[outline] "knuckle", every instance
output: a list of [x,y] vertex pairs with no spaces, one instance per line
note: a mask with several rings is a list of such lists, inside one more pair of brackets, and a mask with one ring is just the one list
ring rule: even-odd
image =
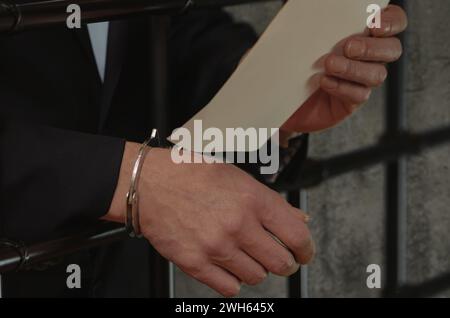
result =
[[277,214],[275,209],[264,209],[262,214],[261,215],[261,220],[264,225],[267,225],[274,224],[279,216]]
[[260,201],[258,200],[258,196],[252,193],[248,192],[247,193],[243,193],[240,199],[240,205],[243,210],[252,211],[257,211],[260,207]]
[[221,250],[217,251],[215,255],[211,255],[211,259],[216,263],[223,265],[228,265],[228,266],[235,263],[236,262],[237,250],[234,251],[226,250],[219,251]]
[[351,77],[352,76],[358,71],[353,62],[342,56],[329,55],[326,60],[325,63],[325,67],[327,72],[334,75],[338,74],[339,75],[349,76]]
[[244,214],[239,214],[232,217],[227,218],[223,221],[223,225],[225,233],[234,238],[237,239],[240,233],[242,233],[245,222],[243,215]]
[[223,257],[226,253],[226,251],[223,245],[226,240],[220,235],[214,235],[205,240],[203,244],[203,248],[205,253],[210,257],[215,258],[219,258]]
[[361,52],[361,56],[365,57],[369,57],[373,55],[373,50],[371,46],[366,43],[366,41],[362,40],[360,40],[361,46],[362,47]]
[[333,54],[330,54],[326,57],[325,62],[325,68],[328,73],[336,73],[336,63],[338,62],[338,58],[337,56]]
[[338,92],[342,93],[343,91],[343,85],[341,81],[339,80],[337,80],[336,83],[335,91]]
[[178,265],[184,272],[197,279],[200,279],[202,276],[203,269],[205,264],[203,263],[205,262],[193,261],[189,261],[184,265]]
[[266,273],[257,273],[246,279],[245,283],[251,286],[253,286],[257,285],[261,283],[265,280],[266,276],[267,276]]
[[332,71],[334,59],[335,58],[333,54],[329,54],[325,59],[325,69],[330,72],[331,71]]
[[271,192],[273,193],[269,193],[270,197],[266,197],[266,202],[258,207],[258,212],[259,221],[268,226],[268,225],[276,223],[280,217],[280,213],[286,213],[285,209],[281,209],[279,208],[288,205],[288,204],[284,198],[278,193]]
[[345,74],[350,77],[358,77],[360,76],[359,71],[359,63],[353,62],[354,61],[349,61],[346,63],[346,67]]
[[370,49],[366,42],[363,38],[359,37],[354,37],[347,41],[344,48],[345,55],[351,58],[362,57],[367,56],[370,51]]
[[365,45],[365,47],[364,52],[362,56],[370,60],[375,59],[376,59],[377,55],[378,55],[375,48],[371,45]]

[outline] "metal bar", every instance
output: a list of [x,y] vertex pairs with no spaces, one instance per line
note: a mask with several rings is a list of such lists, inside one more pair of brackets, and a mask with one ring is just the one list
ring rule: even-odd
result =
[[[305,266],[301,266],[300,270],[296,273],[288,278],[288,298],[309,298],[308,287],[308,268],[305,264]],[[307,192],[304,190],[299,190],[295,191],[288,192],[287,198],[290,204],[304,211],[308,211],[307,198]]]
[[450,273],[445,273],[430,279],[422,283],[413,285],[405,285],[401,287],[392,295],[399,298],[409,298],[430,297],[438,295],[440,293],[450,289]]
[[[149,48],[150,52],[149,57],[149,74],[151,74],[151,78],[149,82],[149,92],[151,92],[151,113],[148,119],[149,127],[157,128],[163,140],[168,136],[167,95],[167,86],[168,76],[167,71],[168,63],[167,59],[168,53],[167,51],[169,27],[169,20],[167,16],[153,16],[150,18],[149,33]],[[149,284],[150,296],[153,298],[170,298],[170,269],[169,262],[160,255],[153,247],[150,252],[150,258],[151,264],[149,270],[150,271]]]
[[71,13],[67,13],[67,9],[69,5],[79,5],[81,10],[81,22],[87,23],[118,19],[135,15],[180,13],[188,9],[207,8],[236,5],[241,4],[274,1],[278,0],[54,0],[52,1],[44,1],[15,4],[5,1],[0,1],[0,33],[5,32],[13,32],[33,28],[57,25],[65,25],[67,19]]
[[[299,270],[298,272],[288,278],[288,297],[291,298],[301,298],[301,274]],[[287,197],[287,201],[293,206],[299,209],[301,205],[300,190],[296,190],[298,191],[294,191],[288,192]]]
[[[309,298],[309,274],[308,265],[305,265],[300,267],[300,281],[301,287],[300,285],[301,292],[300,297],[303,298]],[[304,211],[308,212],[308,194],[306,190],[300,190],[300,208]]]
[[150,251],[150,263],[149,267],[150,275],[149,283],[150,291],[150,298],[170,298],[171,294],[170,289],[170,269],[169,262],[160,255],[153,247]]
[[[386,255],[385,264],[385,281],[384,296],[388,297],[394,294],[398,287],[402,285],[406,279],[406,241],[407,233],[406,178],[406,157],[400,156],[397,160],[388,162],[385,167],[385,213],[386,211],[385,244]],[[387,83],[385,110],[385,133],[384,138],[388,139],[399,135],[406,131],[406,108],[404,99],[405,67],[405,60],[403,57],[398,61],[390,65],[390,76]],[[405,3],[403,0],[396,0],[391,3],[404,7]],[[403,34],[400,39],[404,42]]]
[[167,99],[168,95],[168,51],[167,44],[169,29],[169,24],[170,22],[167,16],[152,16],[150,19],[149,47],[150,53],[149,55],[150,61],[148,70],[151,77],[149,83],[149,92],[151,92],[151,110],[150,117],[148,121],[150,127],[158,129],[161,139],[165,140],[169,133],[168,122],[168,103]]
[[169,264],[169,298],[175,298],[176,296],[176,283],[175,270],[176,266],[171,261]]
[[271,187],[280,191],[294,191],[300,188],[308,188],[316,186],[327,180],[355,170],[365,168],[385,162],[393,161],[402,156],[409,156],[418,154],[427,149],[450,142],[450,126],[439,128],[420,133],[405,133],[389,139],[385,139],[376,145],[325,159],[317,160],[310,159],[301,165],[292,165],[281,174],[279,181]]
[[85,230],[73,235],[67,236],[63,238],[46,242],[34,244],[26,247],[26,259],[14,249],[0,246],[0,273],[18,270],[19,268],[28,268],[41,262],[56,258],[94,247],[103,246],[107,244],[127,238],[128,236],[125,228],[114,223],[101,222]]

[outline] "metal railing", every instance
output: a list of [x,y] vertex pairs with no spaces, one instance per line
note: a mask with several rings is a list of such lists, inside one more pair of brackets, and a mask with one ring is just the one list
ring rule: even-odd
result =
[[11,1],[0,1],[0,32],[13,32],[28,29],[47,26],[65,24],[68,16],[66,11],[69,5],[76,4],[80,6],[82,15],[82,22],[87,23],[124,18],[136,15],[160,15],[181,13],[188,10],[202,8],[207,8],[236,5],[246,3],[251,3],[275,1],[280,0],[126,0],[57,0],[55,1],[44,1],[15,4]]
[[[288,200],[297,207],[305,207],[306,197],[302,189],[318,185],[327,180],[358,169],[381,163],[386,164],[386,264],[387,271],[386,284],[383,295],[387,297],[408,296],[431,296],[450,287],[450,273],[437,277],[418,285],[407,285],[405,268],[406,234],[405,182],[406,156],[415,155],[426,149],[450,142],[450,126],[432,130],[417,134],[407,132],[404,121],[405,106],[403,97],[404,73],[404,58],[391,66],[386,99],[386,120],[385,134],[376,145],[326,159],[314,160],[310,159],[298,166],[292,165],[281,176],[273,188],[288,193]],[[166,74],[165,64],[166,44],[166,29],[164,16],[168,14],[179,13],[190,9],[272,1],[277,0],[102,0],[62,1],[46,1],[16,5],[0,1],[0,33],[9,33],[21,30],[65,23],[67,17],[66,8],[68,4],[78,3],[82,8],[82,22],[92,22],[122,18],[142,14],[150,15],[155,26],[152,40],[159,42],[151,56],[153,77],[158,80],[159,86],[153,87],[155,112],[151,115],[159,118],[160,129],[165,130],[167,116],[165,112]],[[55,240],[26,246],[14,242],[4,241],[0,250],[0,273],[23,269],[48,260],[82,250],[103,245],[128,238],[122,226],[102,222],[79,233]],[[151,283],[154,297],[168,297],[173,295],[170,284],[171,280],[168,262],[155,253],[151,270]],[[301,297],[307,295],[306,269],[289,279],[289,297]],[[406,1],[392,1],[404,7]]]

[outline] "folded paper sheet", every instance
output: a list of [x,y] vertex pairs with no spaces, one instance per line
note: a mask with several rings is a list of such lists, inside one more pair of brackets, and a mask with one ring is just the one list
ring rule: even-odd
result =
[[[369,14],[366,10],[370,4],[377,4],[382,8],[388,5],[389,0],[290,0],[285,5],[238,68],[210,103],[184,125],[194,137],[194,120],[202,120],[203,131],[209,128],[219,128],[225,136],[226,128],[279,128],[311,95],[317,87],[311,87],[310,80],[312,76],[320,71],[314,66],[321,57],[330,52],[337,43],[348,36],[362,32],[366,27]],[[236,149],[216,149],[216,151],[233,151]],[[258,150],[253,147],[245,150],[252,151]]]

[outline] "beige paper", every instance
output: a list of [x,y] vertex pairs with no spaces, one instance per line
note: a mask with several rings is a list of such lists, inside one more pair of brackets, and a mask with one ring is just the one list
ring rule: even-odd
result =
[[[313,68],[318,59],[330,51],[341,40],[351,35],[360,33],[365,29],[369,15],[366,8],[371,4],[377,4],[383,7],[387,6],[389,0],[290,0],[285,5],[238,68],[210,103],[192,118],[183,126],[194,134],[194,120],[202,120],[203,131],[210,127],[219,128],[225,136],[225,128],[279,128],[311,95],[317,88],[311,87],[310,78],[320,70]],[[248,152],[258,150],[254,148],[247,148]],[[227,151],[234,151],[234,149],[223,149]]]

